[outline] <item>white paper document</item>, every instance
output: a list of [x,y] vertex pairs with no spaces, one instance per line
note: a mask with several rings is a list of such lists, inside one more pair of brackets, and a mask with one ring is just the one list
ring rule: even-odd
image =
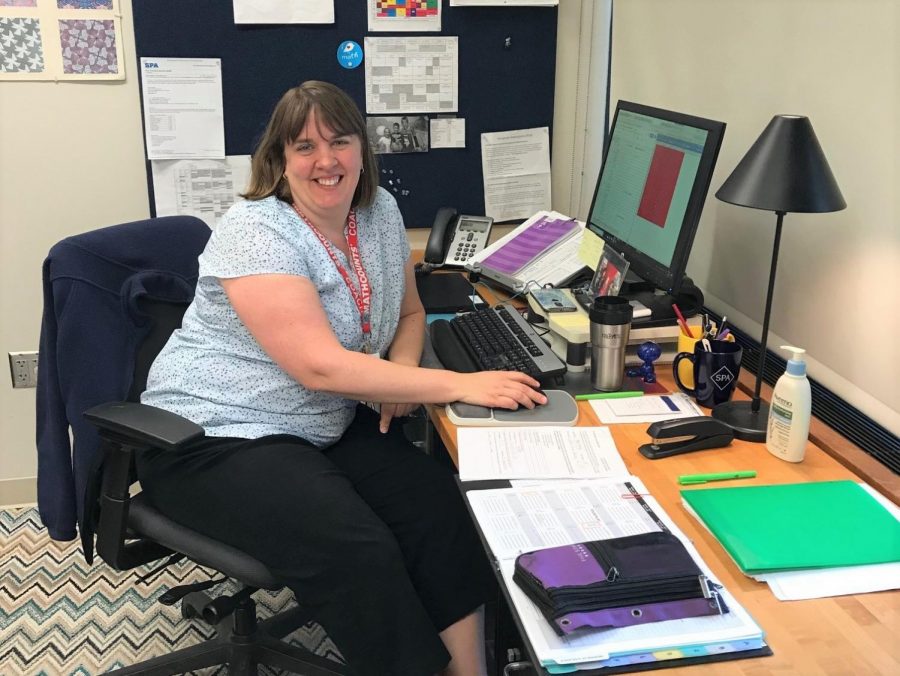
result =
[[750,649],[762,646],[762,630],[726,589],[719,590],[731,612],[722,615],[682,619],[593,632],[581,632],[563,637],[557,635],[537,608],[523,593],[513,579],[515,557],[522,552],[599,539],[605,539],[667,529],[681,539],[688,551],[707,576],[714,577],[692,544],[671,520],[637,477],[624,477],[586,481],[556,482],[539,486],[466,492],[466,496],[491,551],[498,561],[501,573],[532,646],[544,666],[575,664],[582,666],[613,666],[608,660],[618,660],[620,665],[636,654],[646,656],[639,661],[653,661],[661,658],[650,653],[677,648],[685,655]]
[[[900,562],[807,570],[775,572],[752,576],[756,579],[766,582],[775,596],[780,600],[796,600],[868,593],[896,589],[900,589]],[[868,485],[860,484],[868,492],[896,518],[900,521],[900,508]]]
[[235,24],[276,24],[311,23],[334,24],[334,0],[292,0],[288,3],[283,0],[233,0],[234,20]]
[[628,423],[649,423],[677,418],[700,416],[705,414],[692,398],[681,392],[664,395],[646,395],[639,397],[620,399],[599,399],[590,401],[591,406],[595,413],[603,424]]
[[399,37],[383,38],[365,37],[364,42],[365,59],[366,111],[370,114],[430,113],[450,113],[458,110],[458,36],[445,37]]
[[465,148],[465,118],[432,118],[430,122],[431,148]]
[[156,212],[156,216],[191,215],[201,218],[210,228],[214,228],[221,217],[236,201],[240,200],[239,193],[244,192],[248,185],[250,174],[250,155],[227,156],[221,160],[155,160],[151,162]]
[[627,474],[627,470],[608,429],[604,427],[545,427],[459,428],[457,432],[460,481],[467,481],[488,479],[569,478],[587,478],[621,476]]
[[148,159],[190,159],[211,158],[220,159],[225,157],[221,64],[220,59],[141,57],[143,107]]
[[537,128],[481,134],[482,165],[486,214],[498,222],[529,217],[537,211],[549,209],[551,200],[550,177],[549,127]]

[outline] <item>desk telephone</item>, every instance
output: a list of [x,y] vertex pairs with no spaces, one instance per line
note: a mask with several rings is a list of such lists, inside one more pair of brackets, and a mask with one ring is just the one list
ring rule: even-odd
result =
[[424,258],[425,262],[449,268],[462,268],[475,255],[487,246],[493,219],[486,216],[458,215],[455,209],[443,206],[437,212],[426,247]]

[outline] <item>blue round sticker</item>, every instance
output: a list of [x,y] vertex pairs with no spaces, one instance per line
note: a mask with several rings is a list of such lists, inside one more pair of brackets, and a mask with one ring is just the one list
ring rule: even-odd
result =
[[346,69],[353,69],[357,67],[362,63],[363,55],[362,49],[359,44],[353,41],[344,41],[339,46],[337,52],[337,59],[340,65]]

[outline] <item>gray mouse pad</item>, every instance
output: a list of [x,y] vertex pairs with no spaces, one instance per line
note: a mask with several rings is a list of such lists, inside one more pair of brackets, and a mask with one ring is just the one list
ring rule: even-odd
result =
[[448,416],[454,424],[462,426],[503,426],[548,425],[570,426],[575,425],[578,419],[578,410],[577,403],[569,393],[561,390],[544,390],[548,400],[547,404],[536,406],[533,410],[522,407],[514,411],[500,408],[490,408],[457,402],[448,404],[446,408]]

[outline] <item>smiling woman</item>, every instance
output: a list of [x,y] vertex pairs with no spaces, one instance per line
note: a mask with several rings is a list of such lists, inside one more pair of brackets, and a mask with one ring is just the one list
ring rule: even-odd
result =
[[378,174],[362,115],[345,92],[327,83],[312,81],[288,91],[277,105],[252,160],[252,177],[245,201],[233,205],[217,226],[199,260],[198,290],[183,322],[153,364],[142,401],[179,414],[202,426],[207,436],[179,452],[142,453],[137,460],[138,475],[149,500],[168,517],[264,561],[305,604],[318,610],[317,618],[357,673],[400,674],[485,674],[480,611],[493,583],[490,571],[452,475],[409,443],[394,418],[406,416],[421,403],[455,401],[512,408],[546,402],[532,378],[512,371],[463,374],[418,367],[424,340],[424,312],[418,297],[403,223],[395,199],[377,185]]

